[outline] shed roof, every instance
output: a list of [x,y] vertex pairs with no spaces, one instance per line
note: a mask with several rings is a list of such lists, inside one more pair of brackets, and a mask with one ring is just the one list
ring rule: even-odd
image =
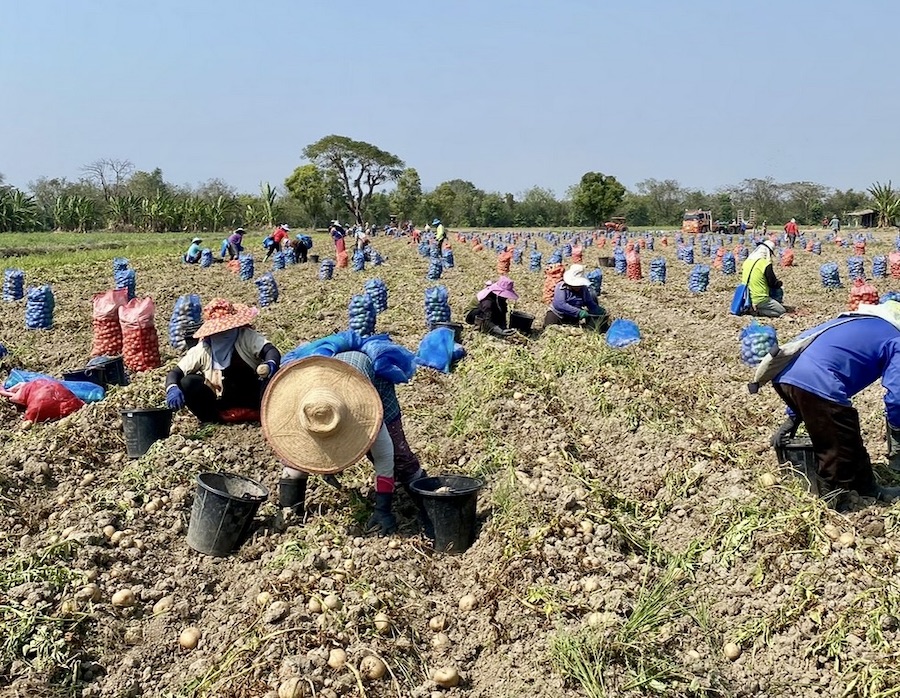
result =
[[849,212],[845,215],[849,216],[858,217],[874,214],[876,212],[872,209],[864,209],[856,211]]

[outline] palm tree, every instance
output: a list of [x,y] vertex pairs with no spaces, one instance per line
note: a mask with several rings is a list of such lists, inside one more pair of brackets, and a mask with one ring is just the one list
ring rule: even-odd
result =
[[900,197],[896,191],[892,189],[892,182],[889,180],[887,184],[877,182],[867,189],[868,193],[872,196],[875,210],[878,214],[878,227],[889,227],[893,225],[895,220],[900,212]]

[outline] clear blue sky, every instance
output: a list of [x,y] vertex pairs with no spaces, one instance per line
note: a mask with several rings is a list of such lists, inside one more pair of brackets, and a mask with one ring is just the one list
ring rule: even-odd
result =
[[588,169],[615,175],[628,187],[649,176],[707,189],[769,175],[780,181],[810,180],[842,188],[864,188],[876,180],[899,179],[896,125],[900,106],[896,72],[900,59],[890,38],[900,23],[900,4],[894,0],[762,0],[736,3],[729,0],[549,0],[353,1],[121,0],[8,0],[0,30],[0,169],[8,182],[21,187],[40,175],[76,178],[81,165],[101,157],[129,158],[140,169],[161,168],[167,180],[181,185],[219,177],[245,191],[255,191],[261,179],[279,184],[301,161],[302,147],[332,132],[375,143],[417,168],[427,189],[453,177],[470,180],[483,189],[518,192],[537,184],[561,194]]

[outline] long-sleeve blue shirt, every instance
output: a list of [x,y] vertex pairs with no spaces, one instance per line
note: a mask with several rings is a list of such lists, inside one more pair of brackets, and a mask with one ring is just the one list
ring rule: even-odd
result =
[[562,317],[578,317],[579,311],[584,310],[593,315],[602,315],[603,311],[595,301],[588,286],[571,287],[560,281],[555,288],[551,308],[556,314]]
[[791,364],[776,377],[774,382],[788,384],[805,390],[827,400],[849,406],[851,398],[880,378],[886,393],[884,399],[889,424],[900,426],[900,330],[884,319],[870,316],[847,321],[843,318],[838,318],[808,330],[801,337],[828,327],[825,332],[810,343]]

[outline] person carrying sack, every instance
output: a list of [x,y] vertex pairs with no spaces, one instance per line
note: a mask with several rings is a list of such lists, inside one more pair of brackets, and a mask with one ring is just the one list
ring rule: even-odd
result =
[[778,447],[795,434],[801,423],[805,424],[816,458],[818,474],[829,487],[855,491],[861,496],[890,502],[900,497],[900,487],[886,487],[876,484],[870,459],[862,438],[858,411],[852,407],[851,398],[879,379],[885,389],[884,401],[889,433],[889,466],[900,472],[900,302],[889,301],[879,305],[861,304],[857,312],[844,314],[809,330],[765,359],[758,368],[754,383],[749,386],[752,393],[769,380],[787,406],[788,419],[772,437],[772,446]]
[[746,285],[753,313],[760,316],[774,318],[780,317],[787,312],[786,308],[778,301],[772,297],[777,290],[782,288],[782,283],[774,274],[772,262],[772,256],[775,250],[775,245],[771,240],[766,240],[759,245],[742,264],[742,283]]

